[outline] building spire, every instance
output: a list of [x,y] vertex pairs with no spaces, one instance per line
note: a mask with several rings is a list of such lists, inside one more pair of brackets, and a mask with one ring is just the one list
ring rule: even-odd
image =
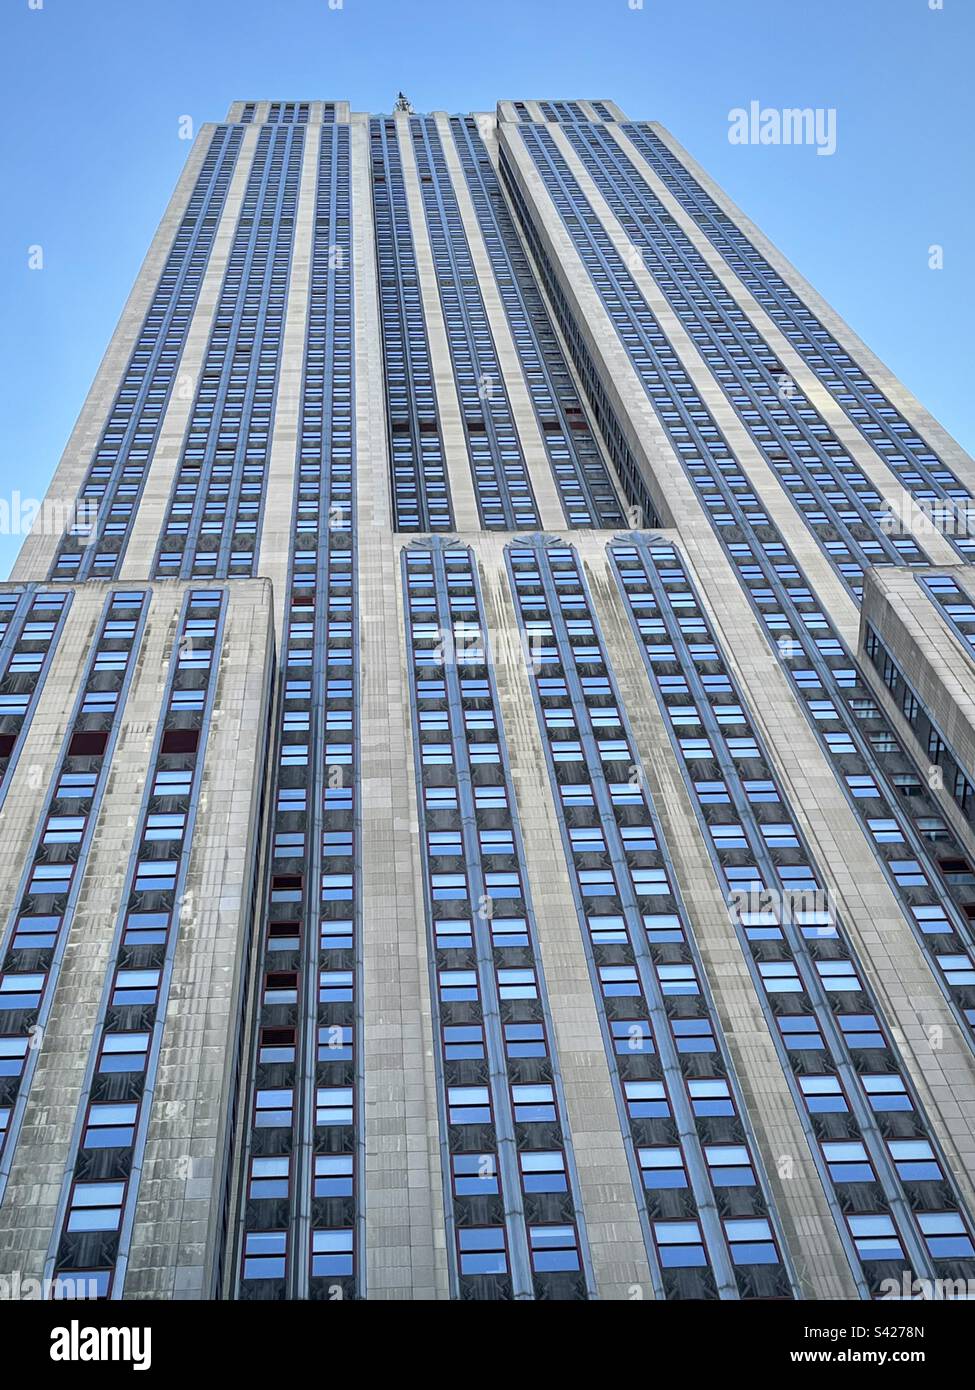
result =
[[399,91],[394,107],[394,112],[399,112],[409,114],[415,114],[414,108],[412,104],[402,91]]

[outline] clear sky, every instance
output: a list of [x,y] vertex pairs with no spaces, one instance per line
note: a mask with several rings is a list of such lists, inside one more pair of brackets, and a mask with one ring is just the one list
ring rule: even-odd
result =
[[[975,291],[972,67],[975,56],[975,2],[969,0],[588,0],[1,0],[0,63],[5,112],[0,128],[5,209],[0,224],[0,500],[43,495],[190,146],[179,137],[181,118],[221,120],[234,99],[348,99],[356,110],[388,111],[401,87],[419,110],[490,110],[500,98],[611,97],[633,118],[661,120],[961,442],[975,452],[971,322]],[[828,158],[809,147],[730,144],[729,112],[754,101],[765,107],[835,108],[837,148]],[[7,574],[21,538],[0,534],[0,575]],[[944,269],[929,269],[930,246],[943,247]],[[42,247],[43,269],[29,269],[30,247]]]

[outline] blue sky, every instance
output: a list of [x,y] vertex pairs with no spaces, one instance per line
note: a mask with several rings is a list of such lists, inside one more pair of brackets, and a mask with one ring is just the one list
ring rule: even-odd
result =
[[[402,87],[419,110],[487,110],[503,97],[613,97],[632,118],[662,120],[969,450],[975,450],[970,321],[975,289],[972,68],[975,51],[975,5],[966,0],[852,0],[604,0],[269,0],[4,0],[0,21],[0,68],[6,107],[0,135],[7,208],[0,226],[0,498],[42,496],[190,146],[179,138],[180,119],[220,120],[234,98],[349,99],[357,110],[387,111]],[[756,99],[764,106],[836,108],[837,153],[820,158],[812,147],[731,145],[728,114]],[[21,540],[0,534],[0,576],[7,573]],[[944,247],[944,269],[928,269],[931,245]],[[31,246],[43,248],[43,269],[27,268]]]

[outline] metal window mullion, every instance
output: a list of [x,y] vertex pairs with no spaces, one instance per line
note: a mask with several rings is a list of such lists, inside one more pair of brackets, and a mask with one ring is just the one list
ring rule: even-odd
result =
[[[51,635],[44,649],[40,666],[25,709],[15,735],[15,740],[0,782],[0,809],[4,804],[11,785],[12,779],[48,675],[72,604],[75,589],[66,587],[63,604],[58,612]],[[29,585],[30,602],[24,615],[24,623],[28,618],[35,599],[42,590]],[[22,626],[13,645],[23,637]]]
[[[310,1275],[311,1187],[314,1168],[314,1145],[317,1104],[317,1027],[320,966],[319,949],[321,898],[321,839],[323,831],[322,799],[324,774],[324,656],[328,638],[328,588],[329,561],[327,535],[320,530],[317,565],[316,604],[310,706],[306,816],[306,867],[301,946],[301,1006],[298,1019],[297,1124],[294,1182],[295,1199],[292,1208],[294,1237],[289,1265],[289,1281],[294,1299],[307,1299]],[[327,529],[327,499],[324,492],[320,500],[320,519],[324,511]]]
[[[392,188],[394,165],[397,187],[405,200],[405,185],[398,145],[398,130],[394,130],[392,143],[395,149],[395,161],[391,159],[389,133],[383,120],[376,122],[380,134],[384,161],[386,200],[388,205],[390,242],[393,262],[392,271],[396,287],[405,390],[410,402],[410,434],[419,525],[410,530],[430,530],[430,516],[427,495],[423,439],[415,406],[416,398],[412,337],[400,270],[403,260],[401,241],[407,247],[420,313],[428,375],[432,390],[430,402],[437,422],[436,438],[440,449],[440,466],[445,486],[445,503],[449,524],[453,527],[453,513],[431,361],[418,272],[407,213],[402,239]],[[396,456],[391,430],[389,436],[391,480],[394,510],[399,510],[395,472]],[[382,302],[382,272],[380,263],[380,311],[385,345],[387,311]],[[377,254],[379,250],[378,221],[377,217]]]
[[[929,602],[934,605],[943,621],[958,639],[960,643],[963,655],[968,662],[975,660],[975,642],[965,633],[956,619],[948,611],[942,600],[941,595],[928,587],[928,578],[936,578],[940,576],[925,576],[915,575],[915,581],[921,588]],[[969,597],[966,593],[962,597]]]
[[502,149],[499,156],[499,168],[502,184],[516,213],[518,234],[540,275],[543,302],[550,308],[555,340],[565,351],[567,362],[572,368],[571,381],[578,391],[579,399],[594,439],[602,442],[612,462],[626,504],[635,497],[650,525],[658,521],[645,483],[629,455],[629,449],[612,414],[588,353],[583,347],[569,315],[565,298],[539,240]]
[[[538,365],[558,419],[574,466],[575,478],[594,523],[607,520],[595,498],[583,463],[578,455],[562,400],[554,384],[546,355],[538,338],[533,315],[529,310],[524,295],[523,284],[528,265],[519,271],[502,227],[500,207],[510,219],[506,204],[492,205],[483,174],[474,153],[471,132],[465,123],[452,121],[455,144],[463,156],[457,131],[462,130],[468,153],[464,170],[487,249],[496,271],[499,259],[511,279],[510,290],[500,292],[509,322],[514,326],[518,321],[511,306],[512,299],[521,315],[524,332],[530,338],[537,356]],[[535,396],[536,388],[528,385],[536,415],[540,424],[539,410]],[[569,519],[561,483],[556,473],[564,515]],[[523,354],[513,331],[514,344],[524,368]],[[607,470],[606,479],[615,501],[615,490]],[[597,456],[605,471],[605,465],[593,436]],[[485,227],[492,229],[497,249],[491,249],[491,233]],[[542,430],[547,453],[548,445]],[[549,454],[550,468],[554,462]],[[509,237],[515,235],[512,227]],[[518,251],[524,257],[519,243]]]
[[[133,1162],[128,1176],[116,1260],[112,1275],[111,1300],[121,1299],[127,1262],[127,1246],[134,1224],[136,1198],[151,1109],[169,985],[177,941],[180,886],[185,880],[198,800],[199,785],[216,688],[215,669],[220,652],[227,609],[226,595],[223,591],[211,650],[213,655],[208,670],[205,704],[179,860],[174,900],[166,946],[166,960],[161,973],[142,1088],[138,1101],[139,1108],[137,1128],[132,1142]],[[83,1079],[46,1261],[44,1278],[53,1279],[90,1096],[127,917],[127,891],[133,880],[152,791],[151,774],[146,782],[125,875],[126,891],[122,893],[96,1021]],[[179,645],[191,605],[192,593],[185,594],[147,767],[155,769],[162,743],[165,721],[178,671]]]
[[513,839],[522,885],[522,895],[526,911],[526,924],[537,985],[539,1001],[551,1065],[564,1153],[582,1266],[589,1299],[596,1296],[590,1249],[585,1224],[585,1215],[578,1201],[580,1186],[573,1146],[567,1123],[567,1108],[562,1075],[556,1050],[556,1041],[528,877],[524,846],[515,798],[513,781],[493,670],[493,663],[489,655],[487,626],[473,552],[471,552],[471,578],[477,601],[484,643],[485,665],[492,709],[495,718],[503,782],[507,799]]
[[[774,281],[779,281],[809,315],[815,324],[827,331],[817,316],[766,260],[741,229],[715,202],[715,207],[739,231],[742,241],[736,252],[731,241],[732,254],[737,254],[802,336],[806,344],[805,349],[792,345],[805,361],[810,351],[823,357],[849,393],[853,395],[858,405],[882,431],[887,441],[893,443],[897,451],[908,457],[927,485],[943,498],[948,499],[950,495],[944,485],[933,477],[927,464],[921,462],[914,451],[903,442],[887,420],[863,394],[861,389],[851,378],[846,367],[836,361],[832,351],[825,342],[816,342],[793,307],[784,300]],[[731,258],[723,248],[728,242],[728,234],[702,200],[709,197],[675,155],[659,141],[676,171],[673,176],[682,186],[688,199],[697,210],[691,216],[739,278],[744,280]],[[631,138],[642,152],[652,153],[654,146],[639,127],[624,126],[624,131]],[[864,437],[869,445],[877,452],[874,440],[864,431],[863,426],[850,415],[849,408],[841,403],[845,415]],[[893,406],[885,393],[868,375],[865,369],[859,368],[869,386],[880,394],[886,404]],[[934,448],[929,445],[930,452],[937,457],[940,465],[951,473],[957,486],[965,486],[940,458]],[[898,417],[921,438],[921,430],[915,428],[899,409],[893,407]],[[946,538],[967,561],[970,557],[959,549],[953,537]],[[810,368],[822,382],[822,369],[810,364]],[[891,467],[880,452],[880,457],[887,467]],[[897,477],[897,469],[890,469]]]
[[[542,739],[550,792],[553,796],[565,857],[570,870],[569,883],[575,905],[602,1038],[628,1166],[635,1193],[638,1217],[646,1249],[655,1298],[664,1299],[665,1293],[657,1249],[651,1230],[645,1195],[623,1089],[605,1008],[599,989],[598,970],[593,953],[592,942],[584,925],[586,913],[572,859],[572,849],[553,761],[551,743],[546,734]],[[532,696],[539,731],[544,729],[544,718],[536,678],[531,678]],[[517,585],[512,581],[512,592],[523,622],[524,618],[519,602]],[[509,576],[513,575],[509,559]]]
[[[134,659],[140,648],[148,610],[150,591],[146,590],[135,630],[126,653],[126,666],[85,823],[71,880],[32,1035],[40,1044],[53,1004],[54,994],[65,952],[88,855],[134,670]],[[63,739],[58,761],[55,767],[5,930],[1,933],[0,961],[6,955],[13,937],[22,902],[36,862],[43,832],[49,817],[73,733],[93,674],[97,638]],[[3,1201],[15,1150],[39,1056],[40,1046],[30,1046],[0,1153],[0,1206]],[[100,637],[115,597],[114,591],[106,598],[98,631]]]
[[[323,566],[322,547],[318,545],[316,552],[315,628],[310,663],[312,670],[309,701],[308,758],[306,765],[305,788],[305,853],[303,859],[304,879],[306,886],[302,908],[303,931],[299,975],[304,982],[311,973],[316,983],[316,997],[315,1012],[317,1016],[317,970],[308,968],[305,948],[308,941],[308,885],[314,881],[309,864],[310,847],[314,844],[314,832],[309,830],[315,813],[315,804],[309,775],[313,782],[317,765],[313,759],[313,751],[317,744],[318,709],[321,703],[320,667],[316,676],[316,664],[320,648],[321,583]],[[287,644],[296,576],[294,553],[297,537],[307,526],[299,510],[302,483],[300,461],[296,467],[293,485],[292,528],[286,597],[287,618],[284,640]],[[273,866],[276,810],[281,768],[280,755],[284,745],[282,736],[284,688],[288,677],[288,647],[285,646],[280,666],[282,716],[277,732],[278,759],[274,776],[274,807],[270,819],[269,857]],[[289,1271],[287,1280],[290,1290],[293,1286],[294,1251],[300,1248],[294,1235],[298,1219],[295,1212],[296,1178],[293,1173],[289,1191]],[[317,530],[320,540],[327,534],[328,509],[325,470],[321,467],[317,484],[319,513]],[[252,1094],[257,1088],[256,1080],[260,1043],[260,998],[257,999],[258,1023],[256,1028],[249,1086]],[[246,1187],[250,1179],[247,1164],[252,1141],[251,1108],[249,1104],[247,1112],[246,1148],[243,1175],[244,1187],[241,1202],[247,1202]],[[235,1282],[239,1284],[245,1223],[241,1220],[236,1258]],[[296,1069],[293,1089],[298,1091],[300,1115],[302,1091],[301,1080]],[[265,928],[270,919],[270,897],[264,904]],[[316,208],[321,176],[320,168],[316,182]],[[271,962],[265,946],[264,951],[265,968]],[[304,352],[307,371],[307,336]],[[314,287],[309,282],[309,301]],[[320,153],[320,161],[325,149],[323,142]],[[298,457],[301,448],[299,429]],[[311,260],[314,267],[314,243]],[[327,574],[327,556],[324,565]],[[309,797],[313,798],[309,809]],[[304,382],[302,394],[304,402]]]
[[[264,212],[271,167],[279,148],[281,163],[271,213],[274,231],[269,242],[260,276],[253,349],[248,363],[236,443],[234,464],[228,487],[213,579],[227,564],[246,458],[248,433],[260,363],[270,290],[282,238],[281,222],[289,165],[295,141],[295,127],[284,128],[284,141],[279,145],[276,132],[269,147],[264,181],[251,228],[252,242],[235,309],[233,326],[228,340],[225,369],[218,392],[219,408],[215,406],[210,422],[211,469],[215,459],[226,398],[233,375],[234,350],[254,271],[254,258]],[[194,510],[196,529],[193,558],[188,570],[190,576],[196,559],[195,549],[206,510],[207,493],[200,488]],[[270,410],[273,417],[278,375],[275,371]],[[290,230],[289,267],[295,232],[294,222]],[[190,534],[183,556],[184,570]]]
[[[832,672],[812,638],[785,586],[755,535],[755,525],[750,522],[727,482],[721,469],[714,464],[709,446],[700,434],[687,408],[684,396],[672,391],[670,397],[672,407],[676,409],[741,531],[751,545],[753,558],[762,570],[769,585],[777,595],[786,613],[794,612],[797,631],[793,635],[820,678],[820,683],[826,691],[832,693],[833,685]],[[859,733],[847,719],[840,696],[837,707],[837,719],[845,725],[848,733],[858,749],[858,754],[883,788],[892,812],[897,819],[898,814],[885,777],[873,757],[868,753]],[[626,305],[631,323],[642,339],[657,373],[665,380],[669,374],[664,370],[646,332],[641,328],[634,314],[630,311],[614,274],[590,234],[590,243],[597,258],[611,277],[621,304]],[[932,972],[955,1017],[960,1022],[968,1046],[975,1051],[975,1041],[947,987],[947,983],[939,971]],[[945,906],[960,937],[966,939],[957,905],[952,900]],[[752,607],[757,613],[769,641],[769,634],[764,615],[754,599],[748,586],[743,585]],[[904,826],[917,855],[927,865],[928,857],[911,830]],[[833,756],[821,730],[812,722],[815,736],[833,765]],[[881,866],[896,896],[900,897],[899,889],[886,862],[880,858]],[[916,939],[930,962],[930,949],[920,936],[912,919],[910,923]],[[854,801],[844,778],[840,783],[851,807]],[[720,431],[719,436],[729,451],[730,459],[738,462]],[[808,582],[797,562],[793,561],[800,576],[808,588]],[[808,720],[810,716],[806,702],[800,695],[800,701]],[[664,422],[664,429],[670,434],[670,427]],[[710,510],[705,507],[705,511],[710,518]],[[769,526],[778,535],[777,529]]]
[[[803,1099],[795,1081],[787,1052],[783,1047],[761,980],[747,942],[738,938],[764,1016],[768,1024],[776,1052],[795,1102],[800,1123],[811,1149],[814,1164],[822,1182],[826,1199],[837,1225],[837,1229],[861,1297],[870,1298],[869,1289],[860,1269],[859,1258],[842,1213]],[[664,706],[662,695],[657,685],[632,608],[627,600],[625,590],[621,590],[624,594],[631,629],[640,650],[650,683],[662,713]],[[707,845],[707,827],[695,795],[696,814],[702,835]],[[712,848],[709,844],[707,851],[717,876],[722,871]],[[681,770],[685,783],[690,792],[689,778],[685,767]]]
[[[800,934],[785,912],[779,924],[842,1081],[859,1128],[873,1161],[889,1204],[918,1273],[933,1278],[935,1272],[925,1248],[918,1235],[901,1183],[872,1111],[864,1095],[857,1070],[818,973]],[[651,580],[658,606],[676,650],[681,652],[680,663],[696,703],[702,726],[710,739],[714,753],[753,852],[770,888],[779,882],[779,876],[763,836],[756,831],[754,817],[741,784],[740,775],[726,743],[669,601],[661,602],[662,589]],[[870,989],[865,972],[856,957],[841,925],[837,923],[841,942],[862,983],[864,995],[872,1011],[883,1017]],[[722,879],[724,873],[713,842],[707,847]],[[800,841],[800,847],[811,868],[816,867],[806,845]],[[731,682],[743,710],[748,708],[734,681]],[[756,732],[763,760],[771,768],[767,754]],[[796,1085],[790,1069],[791,1088],[796,1095]],[[751,951],[747,948],[748,959],[755,960]],[[735,925],[741,941],[740,922]],[[646,573],[653,567],[644,563]]]
[[[579,735],[582,744],[624,914],[631,945],[649,1012],[696,1203],[721,1298],[739,1298],[738,1287],[695,1123],[654,964],[645,937],[641,910],[637,903],[621,843],[616,818],[575,663],[547,553],[535,546],[541,580]],[[590,610],[596,640],[602,645]],[[608,664],[601,650],[601,661],[609,674]],[[584,590],[580,572],[580,588]]]
[[[409,425],[416,493],[415,497],[420,528],[429,529],[429,515],[423,459],[422,439],[416,407],[417,396],[408,310],[403,288],[401,269],[403,262],[399,224],[392,185],[394,166],[390,156],[390,138],[384,122],[379,121],[386,179],[385,189],[389,220],[389,238],[393,263],[392,272],[396,287],[402,368],[405,379],[403,385],[409,399]],[[393,143],[396,148],[395,175],[398,187],[405,199],[405,185],[398,148],[398,131],[393,130]],[[397,504],[396,453],[393,436],[390,429],[389,443],[394,508]],[[382,301],[382,272],[380,264],[380,307],[385,342],[385,324],[388,312]],[[419,275],[415,263],[415,252],[411,244],[408,248],[418,295]],[[437,439],[442,443],[438,422]],[[426,336],[425,317],[422,330]],[[404,234],[409,237],[408,226]],[[379,251],[377,234],[377,256]]]
[[0,646],[0,669],[6,676],[10,657],[14,649],[21,638],[28,613],[39,590],[39,584],[30,581],[22,587],[13,610],[9,616]]
[[[674,273],[669,271],[686,307],[684,313],[675,305],[674,298],[660,285],[665,296],[684,327],[688,327],[684,314],[692,316],[704,330],[724,362],[735,374],[737,384],[773,431],[777,445],[785,451],[791,462],[831,519],[833,525],[865,570],[876,563],[862,551],[860,542],[850,532],[848,524],[839,518],[833,505],[826,500],[819,484],[815,482],[794,447],[771,416],[754,387],[744,379],[737,364],[708,321],[700,317],[700,310],[686,292]],[[734,335],[739,348],[747,357],[750,365],[766,377],[771,375],[754,350],[744,339],[738,325],[720,302],[673,235],[664,224],[648,197],[641,194],[635,180],[625,172],[618,157],[602,147],[597,153],[608,155],[615,165],[618,176],[629,185],[642,218],[652,219],[656,237],[665,240],[680,258],[682,265]],[[831,461],[814,436],[812,440],[820,461],[831,473],[837,486],[843,488],[847,499],[861,514],[862,523],[870,528],[894,564],[906,565],[905,558],[869,515],[866,506],[836,477]],[[780,487],[789,495],[795,508],[819,543],[818,535],[806,519],[803,511],[773,469]],[[792,413],[799,428],[809,433],[791,401],[785,399],[782,404]],[[845,587],[852,592],[852,588],[846,576],[841,573],[834,558],[826,551],[828,558]],[[634,208],[614,185],[614,191],[630,216],[636,218]],[[648,247],[653,250],[654,242],[645,230],[643,236]],[[737,407],[733,405],[744,428],[751,434],[751,429],[741,418]],[[727,396],[727,386],[719,382],[720,389]],[[576,147],[581,136],[574,140],[570,134],[569,138]],[[757,448],[764,454],[764,447],[755,440]],[[737,312],[746,318],[740,306],[735,305]],[[589,146],[589,153],[594,156],[596,152]],[[701,355],[710,371],[710,363]]]
[[[216,573],[228,566],[247,458],[248,443],[256,386],[261,370],[261,358],[271,290],[279,256],[284,262],[283,301],[276,362],[273,374],[271,399],[268,408],[273,421],[276,406],[287,304],[287,296],[297,230],[297,207],[305,148],[304,127],[295,126],[288,129],[282,157],[282,167],[273,212],[274,235],[261,280],[259,305],[255,330],[255,348],[250,357],[235,464],[224,512],[224,525],[217,554]],[[295,208],[290,227],[282,236],[282,222],[290,165],[296,145],[298,149],[297,185],[294,195]],[[253,554],[256,559],[267,486],[267,457],[269,444],[266,441],[263,485]],[[254,222],[259,225],[259,215]]]
[[[290,1274],[293,1297],[307,1300],[310,1283],[311,1210],[317,1104],[317,1052],[320,943],[323,807],[327,700],[325,689],[330,620],[329,615],[331,563],[330,535],[331,479],[325,463],[326,455],[330,463],[331,414],[323,391],[322,410],[323,445],[319,476],[318,545],[316,555],[316,602],[310,706],[309,769],[306,852],[308,856],[303,926],[301,975],[304,1000],[299,1022],[298,1131],[295,1172],[296,1201],[293,1209],[295,1234]],[[331,361],[330,349],[335,297],[335,270],[330,265],[327,279],[326,328],[328,349],[325,361]],[[328,226],[330,239],[334,233],[337,171],[335,159],[330,157],[329,208]],[[300,490],[300,476],[296,481],[296,505]]]
[[[190,859],[208,736],[214,707],[219,664],[229,597],[224,593],[222,597],[213,640],[200,733],[201,737],[196,751],[189,801],[174,890],[174,909],[171,917],[153,1022],[146,1071],[147,1084],[142,1092],[133,1144],[133,1158],[127,1184],[112,1297],[122,1298],[127,1267],[129,1245],[135,1222],[136,1204],[157,1077],[159,1059],[179,936],[179,910]],[[174,686],[178,664],[174,663],[166,704],[166,709]],[[151,785],[147,779],[147,792],[141,819],[144,827]],[[94,1038],[100,1039],[104,1025],[103,1011]],[[141,839],[141,832],[133,846],[136,856]],[[161,734],[165,715],[157,722]],[[124,931],[125,909],[119,920]],[[90,1082],[84,1097],[90,1096]]]
[[[440,170],[435,163],[427,120],[422,118],[418,122],[432,181],[429,186],[435,199],[444,249],[457,298],[457,308],[462,320],[465,344],[471,368],[480,382],[485,374],[471,323],[465,287],[462,286],[454,240],[445,208]],[[485,408],[482,413],[493,458],[493,467],[506,527],[510,531],[518,527],[497,435],[496,421],[490,408]],[[527,497],[537,518],[539,513],[518,433],[509,402],[497,349],[482,300],[486,332],[494,347],[494,358],[497,365],[499,389],[519,454],[519,462],[527,487]],[[476,474],[471,441],[465,416],[465,437],[482,523],[488,525],[481,506],[480,487]],[[457,375],[454,353],[451,346],[450,354],[455,380]],[[438,292],[443,303],[438,274]],[[428,222],[433,220],[427,208]],[[490,393],[486,405],[490,407],[491,399]],[[472,267],[472,274],[476,283],[476,273]],[[475,292],[480,297],[480,290],[475,286]],[[456,386],[460,395],[460,381]]]
[[[933,894],[939,901],[960,940],[972,951],[972,933],[950,892],[940,892],[932,860],[911,819],[903,814],[886,774],[850,716],[840,688],[835,684],[832,671],[804,624],[800,622],[801,639],[797,639],[836,711],[836,718],[854,745],[856,753],[882,793],[891,817],[897,824],[906,844],[924,868]],[[874,854],[918,945],[970,1048],[975,1052],[975,1041],[962,1009],[954,997],[942,972],[936,968],[931,947],[913,915],[888,861],[881,854]],[[807,700],[795,685],[789,665],[783,661],[790,682],[815,737],[834,772],[837,782],[866,835],[867,830],[838,760],[841,755],[831,749],[819,724],[811,715]],[[793,604],[779,578],[762,558],[761,562],[768,581],[787,611]],[[762,619],[761,611],[753,601],[753,607]],[[914,762],[905,751],[904,755],[909,764]],[[862,674],[853,662],[859,679]]]
[[[490,920],[482,915],[482,907],[489,902],[481,859],[471,769],[458,667],[453,655],[453,621],[449,606],[443,550],[431,537],[431,553],[439,626],[446,645],[443,667],[454,756],[473,932],[475,941],[494,1114],[500,1171],[511,1262],[511,1276],[515,1300],[535,1299],[522,1192],[513,1107],[505,1054],[498,985],[494,965]],[[486,630],[482,614],[478,615],[482,642],[486,641]]]
[[[347,292],[348,305],[340,310],[348,337],[342,361],[349,373],[348,402],[342,418],[350,433],[348,491],[349,537],[351,606],[349,612],[352,660],[352,725],[351,736],[354,784],[353,795],[353,1046],[354,1071],[353,1092],[354,1118],[354,1278],[359,1297],[367,1297],[365,1185],[366,1153],[365,1110],[365,994],[362,940],[363,818],[361,764],[360,679],[361,638],[359,625],[357,471],[353,423],[355,419],[355,373],[353,369],[355,346],[355,281],[351,242],[354,211],[351,172],[351,141],[348,127],[334,124],[323,126],[321,146],[330,128],[332,135],[332,163],[334,171],[331,245],[341,245],[344,258],[338,258],[330,276],[325,361],[333,361],[340,277]],[[331,444],[335,421],[334,379],[329,381],[332,394],[327,427],[323,401],[322,417],[329,459],[329,513],[332,501]],[[335,241],[335,228],[339,218],[339,190],[343,177],[346,220],[341,242]]]
[[[221,370],[212,408],[208,416],[207,437],[203,457],[198,464],[200,475],[185,535],[178,578],[190,580],[216,452],[221,422],[232,375],[234,352],[253,266],[263,208],[265,204],[275,149],[275,133],[269,133],[264,145],[263,160],[254,191],[254,211],[243,249],[244,257],[234,301]],[[251,191],[247,189],[242,200],[234,241],[230,251],[201,375],[205,375],[213,346],[213,338],[220,316],[222,303],[228,288],[227,282],[240,234],[240,218]],[[167,517],[171,516],[180,474],[185,462],[185,437],[171,493]],[[202,384],[200,379],[187,430],[191,429],[199,403]],[[196,578],[209,582],[217,579],[214,574]],[[254,163],[259,156],[259,150],[255,150]],[[254,176],[253,162],[249,182]],[[282,168],[281,181],[283,185],[284,173]]]
[[[110,476],[105,485],[99,507],[107,513],[114,502],[118,487],[123,478],[133,437],[140,426],[142,412],[155,377],[176,309],[187,282],[193,257],[199,246],[203,222],[209,213],[209,206],[223,174],[222,163],[232,148],[233,160],[227,172],[226,186],[219,203],[221,211],[225,203],[233,170],[239,154],[242,137],[234,139],[234,127],[223,126],[214,135],[211,150],[219,135],[223,137],[220,153],[216,157],[183,258],[164,319],[150,354],[139,389],[137,402],[124,428]],[[100,531],[81,549],[82,560],[74,576],[74,580],[89,578],[97,548],[97,541],[105,534]],[[143,482],[150,466],[164,412],[161,408],[146,461],[142,464],[140,484],[131,515],[135,515],[135,504],[141,495]],[[198,299],[205,272],[205,261],[194,294],[194,308]],[[55,577],[57,563],[63,552],[63,542],[52,562],[51,577]],[[128,530],[121,540],[116,566],[122,555],[129,535]],[[82,485],[79,500],[89,480],[93,459]],[[185,345],[191,312],[184,331],[180,353]],[[113,417],[119,400],[116,393],[109,418]],[[103,442],[106,422],[96,447],[96,455]],[[131,353],[122,378],[127,377],[132,361]],[[145,329],[146,315],[140,329],[140,338]],[[177,369],[175,363],[171,374],[174,382]],[[214,245],[212,236],[207,261]],[[164,264],[159,279],[168,267]],[[133,350],[139,346],[137,337]],[[167,401],[172,389],[171,381]]]

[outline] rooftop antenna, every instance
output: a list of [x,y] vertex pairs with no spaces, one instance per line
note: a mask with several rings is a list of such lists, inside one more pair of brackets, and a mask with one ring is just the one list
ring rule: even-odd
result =
[[402,91],[400,91],[394,105],[394,112],[405,113],[411,115],[415,114],[414,108],[412,104]]

